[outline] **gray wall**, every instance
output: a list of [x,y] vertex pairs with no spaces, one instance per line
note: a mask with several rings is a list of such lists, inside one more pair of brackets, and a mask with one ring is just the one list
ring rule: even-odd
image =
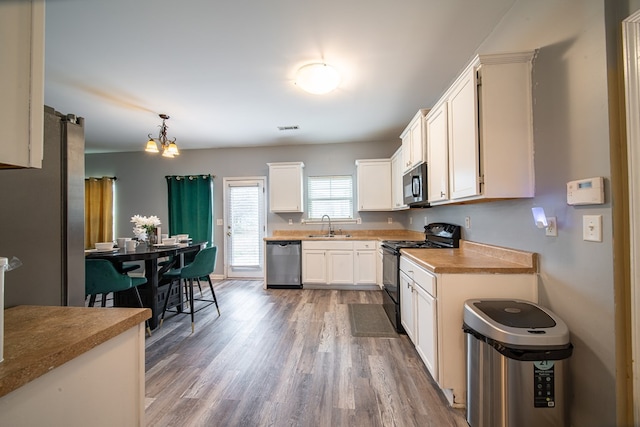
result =
[[[214,186],[214,220],[223,218],[223,177],[269,176],[267,162],[303,161],[305,165],[304,176],[337,174],[356,176],[355,159],[389,158],[400,145],[400,140],[386,142],[285,146],[273,147],[194,150],[182,150],[181,155],[172,160],[142,152],[99,154],[86,154],[85,159],[86,176],[116,176],[115,217],[115,237],[133,236],[130,219],[134,214],[159,216],[164,226],[168,225],[167,190],[164,175],[181,175],[209,173],[215,175]],[[354,213],[363,220],[361,225],[337,225],[344,230],[357,229],[402,228],[405,213],[377,212]],[[279,214],[267,213],[268,235],[277,229],[311,229],[319,226],[299,225],[303,214]],[[220,251],[215,274],[223,274],[224,246],[222,226],[215,226],[215,242]],[[288,226],[288,219],[293,219],[294,225]],[[387,218],[392,218],[393,223],[389,226]],[[141,150],[145,141],[141,140]]]
[[[622,339],[615,326],[616,307],[623,302],[615,300],[614,220],[612,193],[612,164],[619,160],[610,156],[612,127],[609,117],[610,101],[616,97],[609,84],[621,75],[615,63],[620,54],[615,38],[620,28],[620,20],[640,8],[639,1],[568,0],[564,1],[541,1],[519,0],[487,39],[481,43],[478,52],[487,53],[540,48],[534,69],[534,125],[536,176],[536,198],[530,199],[413,210],[400,213],[362,215],[366,228],[385,227],[389,215],[406,228],[420,230],[425,221],[446,221],[463,225],[467,216],[471,218],[471,228],[464,229],[463,237],[468,240],[537,252],[540,260],[540,302],[564,319],[570,328],[575,349],[571,361],[571,391],[570,406],[572,426],[617,426],[617,411],[624,411],[625,396],[616,395],[616,341]],[[387,143],[215,150],[184,152],[180,159],[171,161],[138,153],[86,156],[87,175],[118,175],[118,233],[130,233],[128,219],[133,213],[166,215],[165,174],[216,173],[216,218],[222,218],[221,188],[223,176],[267,175],[266,162],[303,160],[307,166],[305,175],[317,173],[354,173],[353,159],[389,157],[400,143],[395,141]],[[602,175],[606,182],[606,204],[598,206],[575,207],[566,205],[566,181]],[[603,215],[603,243],[582,241],[582,217],[586,213]],[[543,206],[548,216],[558,217],[558,237],[547,237],[534,224],[531,212],[533,206]],[[291,216],[270,214],[270,229],[287,228],[286,221]],[[221,232],[217,226],[216,244],[221,245]],[[434,100],[425,100],[425,108],[434,104]]]

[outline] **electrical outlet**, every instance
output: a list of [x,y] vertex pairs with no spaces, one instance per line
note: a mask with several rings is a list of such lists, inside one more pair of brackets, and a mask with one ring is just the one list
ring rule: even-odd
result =
[[409,224],[411,225],[413,222],[413,217],[409,217]]
[[288,223],[289,225],[293,225],[293,219],[290,218],[288,221]]
[[388,224],[392,224],[393,223],[393,219],[392,217],[388,217],[387,222],[388,220]]
[[424,217],[424,225],[428,225],[428,219],[426,214]]
[[602,242],[602,215],[583,215],[583,240],[586,241]]
[[465,228],[470,229],[471,227],[471,220],[469,216],[468,216],[466,217],[465,218]]
[[362,220],[360,217],[356,219],[356,223],[358,224],[362,224]]
[[555,237],[558,235],[557,226],[557,218],[555,217],[547,217],[547,223],[548,225],[545,231],[545,235],[548,236]]

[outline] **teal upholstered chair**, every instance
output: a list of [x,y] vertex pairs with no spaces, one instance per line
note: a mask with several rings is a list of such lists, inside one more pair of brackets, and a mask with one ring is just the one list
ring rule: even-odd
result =
[[[85,295],[91,297],[89,306],[93,306],[95,300],[95,296],[99,294],[103,294],[103,302],[102,306],[104,307],[104,296],[111,292],[118,292],[133,289],[137,298],[140,308],[144,307],[137,287],[147,282],[146,277],[131,277],[126,274],[120,273],[110,261],[102,259],[85,259]],[[147,320],[146,328],[149,335],[152,335]]]
[[[170,282],[169,288],[166,294],[160,325],[162,325],[167,307],[168,300],[171,293],[172,286],[177,282],[179,287],[181,281],[184,281],[186,295],[190,308],[192,332],[194,331],[195,324],[194,319],[194,313],[214,303],[220,316],[220,312],[211,280],[209,275],[215,270],[217,251],[217,246],[201,249],[196,255],[193,261],[185,267],[172,269],[164,273],[164,277],[169,278]],[[193,281],[198,279],[207,280],[212,294],[212,300],[202,299],[194,299],[193,290]],[[209,303],[195,311],[194,307],[195,301],[204,301]]]

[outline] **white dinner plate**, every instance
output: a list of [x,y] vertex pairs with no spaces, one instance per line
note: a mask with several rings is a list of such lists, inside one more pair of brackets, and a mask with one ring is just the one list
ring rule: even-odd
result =
[[94,253],[110,253],[117,252],[120,250],[117,248],[110,249],[104,250],[100,250],[93,248],[95,249],[89,249],[85,250],[85,253],[89,253],[87,252]]

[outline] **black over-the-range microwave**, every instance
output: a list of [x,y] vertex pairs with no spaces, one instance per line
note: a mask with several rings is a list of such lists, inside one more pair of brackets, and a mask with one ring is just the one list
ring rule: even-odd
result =
[[428,199],[427,178],[427,167],[426,163],[422,163],[403,175],[403,195],[404,203],[412,207],[429,207]]

